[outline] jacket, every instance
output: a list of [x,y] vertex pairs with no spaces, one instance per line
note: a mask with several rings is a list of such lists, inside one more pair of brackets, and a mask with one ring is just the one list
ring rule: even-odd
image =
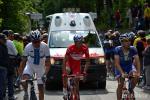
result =
[[150,46],[148,46],[145,50],[143,54],[143,55],[144,59],[143,57],[144,66],[150,65]]
[[8,66],[9,57],[8,59],[9,56],[8,55],[8,50],[6,46],[7,45],[1,44],[0,45],[0,66],[3,67],[7,68]]

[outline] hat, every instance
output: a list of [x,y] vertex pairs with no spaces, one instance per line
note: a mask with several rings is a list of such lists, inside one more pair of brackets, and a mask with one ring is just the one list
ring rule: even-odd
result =
[[6,35],[7,37],[9,33],[9,30],[3,30],[2,33]]
[[5,40],[6,40],[6,35],[2,34],[0,34],[0,39]]

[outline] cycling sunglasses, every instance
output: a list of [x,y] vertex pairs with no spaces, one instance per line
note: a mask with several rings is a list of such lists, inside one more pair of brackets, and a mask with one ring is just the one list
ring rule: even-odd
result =
[[40,43],[40,40],[35,40],[31,42],[35,44]]
[[128,39],[124,39],[120,42],[130,42],[130,40]]

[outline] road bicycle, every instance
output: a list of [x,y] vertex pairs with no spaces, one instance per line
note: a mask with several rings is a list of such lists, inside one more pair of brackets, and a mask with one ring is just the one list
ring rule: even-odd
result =
[[[84,76],[86,75],[82,74],[76,75],[72,74],[74,75],[67,75],[68,80],[67,87],[67,94],[68,92],[67,96],[67,100],[80,100],[79,87],[79,83],[76,82],[79,80],[84,80]],[[65,100],[65,99],[64,98],[64,100]]]
[[[35,92],[34,81],[39,79],[43,79],[42,80],[45,84],[46,78],[45,74],[43,77],[34,79],[34,77],[28,78],[30,79],[23,80],[22,81],[20,76],[18,79],[19,83],[18,81],[18,84],[25,82],[28,84],[30,84],[30,99],[28,98],[24,100],[38,100]],[[20,79],[20,82],[19,80]]]
[[124,84],[122,92],[122,100],[135,100],[135,97],[133,87],[131,81],[132,78],[134,78],[134,76],[127,75],[127,77],[121,79],[123,79],[124,80]]
[[[34,79],[33,78],[27,79],[27,80],[21,80],[21,82],[26,82],[29,83],[31,86],[30,86],[30,99],[29,100],[37,100],[37,97],[35,92],[35,87],[34,87]],[[27,99],[28,100],[28,99]]]

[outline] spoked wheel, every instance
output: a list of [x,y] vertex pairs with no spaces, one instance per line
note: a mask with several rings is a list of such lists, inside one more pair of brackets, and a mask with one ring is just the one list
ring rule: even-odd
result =
[[120,100],[130,100],[129,97],[129,93],[126,92],[128,91],[124,91],[124,93],[122,95],[122,99]]
[[32,92],[30,96],[30,100],[37,100],[37,96],[36,96],[35,92]]
[[135,100],[135,96],[134,93],[131,93],[130,96],[130,100]]
[[77,100],[77,96],[74,94],[73,94],[70,96],[70,100]]
[[128,95],[121,99],[124,100],[135,100],[135,98],[133,94],[129,94],[131,95]]

